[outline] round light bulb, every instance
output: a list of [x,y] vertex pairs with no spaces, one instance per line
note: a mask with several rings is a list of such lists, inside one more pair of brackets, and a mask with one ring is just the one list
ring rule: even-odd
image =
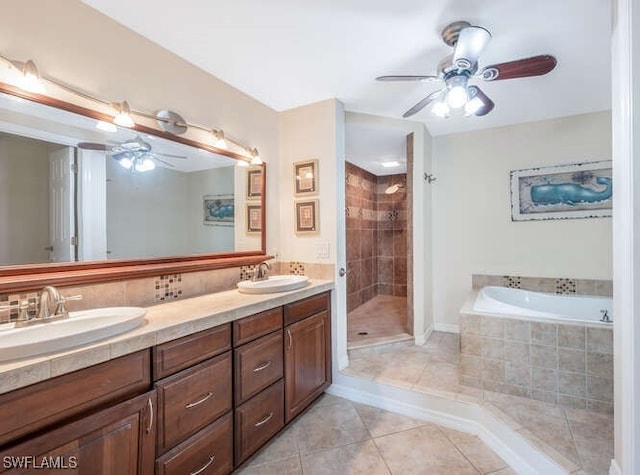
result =
[[468,99],[466,87],[462,86],[454,86],[448,91],[447,101],[450,107],[455,108],[459,108],[465,105]]
[[133,163],[131,159],[127,158],[123,158],[119,160],[119,164],[126,169],[130,169],[132,167]]
[[444,102],[443,101],[439,101],[434,104],[434,105],[432,109],[433,114],[439,117],[444,118],[448,117],[450,112],[449,106]]

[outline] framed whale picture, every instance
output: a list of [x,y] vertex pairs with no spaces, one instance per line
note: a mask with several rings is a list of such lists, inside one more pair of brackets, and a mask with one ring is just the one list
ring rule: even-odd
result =
[[612,161],[602,161],[578,163],[510,171],[512,221],[558,219],[579,218],[610,217],[612,210]]

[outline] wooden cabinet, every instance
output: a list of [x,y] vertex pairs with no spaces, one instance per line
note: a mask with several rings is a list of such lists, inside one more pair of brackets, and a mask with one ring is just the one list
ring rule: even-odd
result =
[[233,409],[231,324],[225,324],[207,330],[156,346],[155,350],[154,373],[159,379],[156,383],[158,394],[158,425],[156,473],[160,475],[186,474],[195,473],[200,475],[227,474],[233,470]]
[[210,475],[220,475],[230,473],[233,469],[233,419],[230,412],[196,434],[192,438],[176,447],[158,459],[156,463],[156,475],[182,475],[187,474]]
[[219,356],[182,371],[157,383],[158,397],[158,454],[162,454],[198,431],[232,409],[232,390],[231,381],[232,367],[230,351]]
[[289,321],[295,322],[285,327],[285,422],[289,422],[303,410],[331,384],[331,341],[329,295],[326,293],[285,307],[285,318],[289,317]]
[[[0,473],[15,474],[72,473],[83,475],[152,475],[154,470],[156,423],[153,416],[157,400],[154,390],[56,429],[0,452],[0,458],[3,462]],[[18,464],[20,460],[31,465],[22,469],[10,467],[12,461]],[[43,463],[45,467],[57,467],[61,470],[43,470]]]
[[72,419],[81,413],[104,407],[108,404],[147,391],[150,387],[150,355],[148,349],[90,367],[0,395],[0,447],[23,436]]
[[[167,475],[190,474],[206,475],[231,473],[316,399],[331,382],[330,296],[327,292],[196,333],[141,351],[1,395],[0,402],[0,473],[23,474],[50,473],[42,468],[42,460],[60,465],[65,473],[112,475]],[[6,462],[22,456],[31,466],[13,469]]]
[[244,404],[236,408],[235,415],[235,454],[236,466],[241,463],[263,445],[284,426],[284,385],[282,379],[254,397]]

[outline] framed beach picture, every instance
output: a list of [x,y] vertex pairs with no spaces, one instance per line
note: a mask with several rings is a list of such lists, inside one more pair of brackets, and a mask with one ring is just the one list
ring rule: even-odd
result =
[[248,204],[246,207],[246,218],[247,225],[246,232],[250,234],[253,233],[260,233],[262,230],[262,209],[261,205]]
[[293,164],[294,172],[294,193],[296,196],[300,196],[318,193],[318,160],[309,160],[305,161],[296,162]]
[[233,226],[235,219],[235,212],[234,195],[205,195],[203,198],[203,206],[204,216],[203,223],[207,225]]
[[612,162],[608,160],[527,169],[511,171],[511,200],[513,221],[603,217],[610,217],[612,209]]
[[318,200],[313,200],[297,201],[294,203],[295,227],[295,233],[298,234],[318,232]]
[[247,199],[259,199],[262,195],[262,169],[250,169],[246,171],[247,181]]

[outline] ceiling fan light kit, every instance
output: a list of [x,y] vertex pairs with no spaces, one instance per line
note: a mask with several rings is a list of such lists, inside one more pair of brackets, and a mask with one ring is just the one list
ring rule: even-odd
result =
[[377,81],[399,81],[444,82],[444,87],[431,93],[403,114],[404,118],[411,117],[426,107],[431,105],[431,112],[439,118],[450,118],[452,110],[461,111],[466,116],[482,117],[494,109],[495,104],[478,86],[468,84],[473,79],[491,81],[538,76],[546,74],[555,68],[557,61],[552,55],[541,55],[489,66],[478,71],[478,59],[491,41],[491,35],[488,30],[465,21],[456,21],[446,26],[441,33],[442,40],[448,46],[454,48],[453,54],[446,57],[439,63],[437,75],[416,76],[408,75],[393,75],[376,77]]

